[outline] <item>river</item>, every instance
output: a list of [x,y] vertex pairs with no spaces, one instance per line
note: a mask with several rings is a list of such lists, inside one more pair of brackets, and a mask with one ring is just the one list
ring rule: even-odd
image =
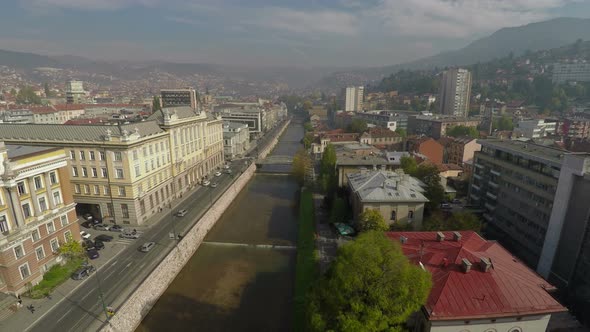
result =
[[[298,186],[294,179],[288,176],[256,174],[208,234],[204,242],[148,314],[137,330],[142,332],[155,331],[291,331],[293,306],[292,302],[295,262],[295,251],[297,227],[296,221]],[[272,153],[278,155],[294,155],[299,148],[303,132],[302,124],[294,119],[283,135]],[[244,244],[286,246],[284,249],[244,246]]]

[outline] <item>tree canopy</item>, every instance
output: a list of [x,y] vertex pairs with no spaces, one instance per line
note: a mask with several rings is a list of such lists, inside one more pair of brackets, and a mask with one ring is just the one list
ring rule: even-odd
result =
[[386,237],[383,232],[369,231],[358,236],[356,240],[348,243],[339,248],[338,254],[327,273],[311,288],[308,312],[308,331],[335,331],[348,332],[364,331],[368,332],[385,331],[402,331],[404,324],[411,314],[419,310],[426,301],[432,286],[430,274],[409,262],[402,252],[400,246]]
[[509,130],[507,131],[513,130],[514,126],[513,121],[510,117],[504,115],[499,119],[494,119],[493,122],[493,129],[496,130]]
[[439,171],[436,165],[428,163],[423,163],[417,166],[417,162],[412,157],[401,157],[401,166],[405,173],[417,178],[423,182],[426,186],[425,197],[430,201],[425,204],[427,210],[430,211],[438,209],[441,203],[444,199],[445,192],[440,179]]
[[312,166],[312,162],[311,158],[305,149],[301,148],[296,153],[294,156],[292,166],[292,172],[296,179],[301,185],[305,182],[305,178],[307,170]]
[[350,132],[353,132],[361,134],[365,132],[367,129],[368,128],[367,123],[365,120],[359,119],[353,119],[351,123],[348,128],[349,133]]
[[16,102],[19,104],[40,104],[42,103],[41,99],[35,92],[31,86],[24,86],[23,88],[22,86],[16,96]]
[[372,209],[368,209],[363,211],[359,217],[358,226],[358,230],[361,232],[369,231],[373,230],[378,231],[387,231],[388,227],[382,215],[376,210]]
[[69,238],[66,242],[61,244],[59,248],[59,253],[67,258],[75,258],[83,256],[84,252],[84,251],[80,242],[73,240],[75,239]]
[[328,144],[324,150],[320,164],[320,179],[323,190],[329,194],[333,193],[336,189],[337,184],[336,181],[336,162],[337,158],[335,149],[332,144]]
[[470,212],[456,212],[447,217],[445,217],[441,212],[436,212],[424,220],[423,225],[423,230],[428,231],[449,231],[470,230],[480,232],[482,227],[481,222],[477,216]]
[[478,130],[474,127],[470,127],[461,125],[457,125],[447,129],[446,134],[447,136],[458,137],[468,136],[474,138],[478,138],[479,134]]

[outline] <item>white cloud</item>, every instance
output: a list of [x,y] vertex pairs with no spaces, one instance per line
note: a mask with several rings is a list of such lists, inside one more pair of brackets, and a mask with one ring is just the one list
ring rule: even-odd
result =
[[35,10],[40,9],[55,9],[59,8],[64,9],[93,10],[115,10],[136,5],[147,6],[154,6],[161,2],[158,0],[21,0],[25,7]]
[[551,10],[559,8],[572,1],[568,0],[381,0],[378,6],[365,10],[365,16],[379,20],[386,29],[390,29],[390,34],[421,37],[437,37],[464,38],[479,33],[490,32],[503,27],[512,26],[518,26],[551,17]]
[[307,35],[320,34],[351,35],[356,35],[358,32],[358,19],[354,16],[348,13],[328,10],[318,11],[303,11],[285,8],[270,8],[263,9],[252,19],[245,20],[244,23],[258,26],[270,29],[283,31],[296,34],[303,34]]

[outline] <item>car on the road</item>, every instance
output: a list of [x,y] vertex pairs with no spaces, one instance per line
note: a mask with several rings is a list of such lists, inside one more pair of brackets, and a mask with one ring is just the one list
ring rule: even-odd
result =
[[448,203],[441,203],[440,207],[443,209],[452,209],[451,205]]
[[90,250],[94,249],[94,245],[95,245],[93,241],[88,239],[84,239],[82,242],[82,247],[86,249],[84,250]]
[[182,209],[178,211],[177,210],[176,216],[181,217],[185,216],[188,212],[188,210],[186,209]]
[[223,167],[223,169],[228,169],[231,167],[227,164],[224,164]]
[[88,258],[92,259],[96,259],[99,258],[100,254],[99,256],[98,250],[94,249],[90,249],[92,250],[87,250],[86,255],[87,253]]
[[101,234],[97,236],[96,235],[95,240],[97,240],[103,242],[109,242],[113,240],[113,237],[109,235],[103,234]]
[[81,280],[87,277],[93,272],[97,269],[92,265],[86,265],[81,267],[74,272],[72,273],[71,278],[74,280]]
[[84,231],[80,231],[80,234],[83,239],[89,239],[91,236],[92,235]]
[[232,172],[232,170],[228,168],[229,169],[224,169],[224,173],[229,174],[233,173]]
[[94,244],[94,248],[98,250],[104,249],[105,247],[104,243],[102,241],[98,240],[95,239]]
[[223,174],[219,171],[217,171],[213,174],[217,177],[218,177],[222,175]]
[[91,213],[86,213],[82,215],[82,216],[84,220],[88,220],[88,221],[93,219],[93,217]]
[[202,183],[203,186],[209,186],[210,185],[210,181],[208,180],[204,180]]
[[117,232],[121,232],[123,229],[123,227],[119,225],[118,225],[114,224],[116,225],[111,225],[109,229],[111,231]]
[[140,237],[140,233],[126,233],[122,232],[119,236],[119,237],[129,239],[138,239]]
[[81,226],[86,228],[88,229],[93,227],[93,225],[92,221],[86,221],[82,223],[81,222]]
[[108,231],[110,228],[110,226],[103,224],[97,224],[93,226],[95,230]]
[[212,183],[211,183],[210,187],[215,188],[218,186],[218,183],[214,182]]
[[139,249],[140,251],[146,253],[150,251],[156,244],[155,242],[145,242]]
[[453,204],[460,204],[461,202],[462,201],[456,198],[451,201]]

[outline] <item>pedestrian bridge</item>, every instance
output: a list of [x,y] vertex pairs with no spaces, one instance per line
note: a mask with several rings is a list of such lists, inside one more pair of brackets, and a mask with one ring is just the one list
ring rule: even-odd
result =
[[265,158],[256,160],[256,165],[260,166],[267,165],[291,165],[293,162],[293,158],[292,156],[282,155],[271,155],[273,156],[268,156]]

